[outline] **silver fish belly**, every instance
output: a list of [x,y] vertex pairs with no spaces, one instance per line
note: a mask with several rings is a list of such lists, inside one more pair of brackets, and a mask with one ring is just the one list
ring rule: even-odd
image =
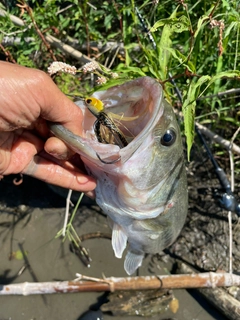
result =
[[125,258],[124,267],[127,273],[131,274],[141,265],[145,253],[157,253],[173,243],[183,227],[187,213],[188,201],[187,184],[182,143],[180,132],[172,107],[163,98],[163,91],[161,85],[154,79],[147,77],[143,77],[111,88],[105,91],[96,92],[93,96],[103,101],[106,111],[121,115],[118,125],[120,130],[128,139],[128,145],[121,149],[117,145],[105,144],[98,142],[93,130],[95,118],[87,109],[82,100],[77,103],[83,112],[83,136],[77,136],[59,124],[50,124],[51,131],[68,145],[71,149],[80,154],[83,161],[89,173],[97,179],[96,196],[96,201],[109,218],[112,231],[112,246],[116,257],[121,258],[128,242],[128,251]]

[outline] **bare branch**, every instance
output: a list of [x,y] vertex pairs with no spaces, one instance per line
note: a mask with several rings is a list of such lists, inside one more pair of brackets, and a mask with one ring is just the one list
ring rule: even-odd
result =
[[65,44],[58,39],[54,37],[51,35],[46,35],[46,39],[51,45],[52,46],[59,49],[66,54],[71,55],[74,59],[78,60],[82,63],[84,64],[89,62],[94,61],[85,55],[81,53],[81,52],[66,44]]
[[197,101],[204,100],[210,98],[219,97],[219,98],[225,95],[236,94],[236,93],[240,93],[240,88],[233,88],[231,89],[230,89],[226,91],[220,92],[216,94],[212,94],[207,96],[203,96],[197,99]]
[[[229,149],[231,146],[231,142],[225,139],[217,134],[216,134],[210,130],[206,127],[197,122],[196,121],[196,125],[201,132],[202,133],[206,136],[211,139],[215,142],[220,144],[222,146],[229,150]],[[232,151],[240,155],[240,147],[237,145],[233,143],[232,144]]]
[[[222,288],[208,289],[204,288],[198,288],[197,291],[201,294],[212,304],[225,315],[227,319],[232,320],[239,320],[240,310],[240,301],[239,301],[232,296],[225,290]],[[180,268],[177,270],[181,273],[188,273],[193,272],[192,268],[191,268],[187,265],[183,263],[178,263],[178,267]],[[230,273],[229,276],[231,277]]]
[[135,290],[158,289],[183,288],[187,289],[192,288],[208,288],[236,286],[240,286],[240,276],[226,273],[216,273],[210,272],[208,273],[194,274],[168,275],[150,276],[117,278],[115,277],[100,279],[81,276],[81,279],[90,279],[93,281],[71,281],[53,282],[31,283],[27,282],[18,284],[0,285],[0,295],[22,295],[45,294],[59,293],[82,292],[114,291],[123,290]]

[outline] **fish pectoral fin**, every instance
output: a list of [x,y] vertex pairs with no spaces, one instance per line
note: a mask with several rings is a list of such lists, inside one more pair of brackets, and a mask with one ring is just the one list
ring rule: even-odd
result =
[[122,258],[123,251],[125,250],[127,243],[127,236],[122,229],[118,224],[114,223],[112,229],[112,246],[116,257],[118,258]]
[[127,255],[126,255],[124,264],[124,268],[128,275],[130,275],[134,273],[142,264],[143,258],[144,258],[144,254],[131,252],[132,251],[128,251]]

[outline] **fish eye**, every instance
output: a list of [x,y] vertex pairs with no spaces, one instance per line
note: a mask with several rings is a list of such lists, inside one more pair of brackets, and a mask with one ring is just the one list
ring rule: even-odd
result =
[[175,142],[176,138],[176,132],[172,129],[168,129],[164,134],[161,139],[161,144],[165,146],[170,146]]

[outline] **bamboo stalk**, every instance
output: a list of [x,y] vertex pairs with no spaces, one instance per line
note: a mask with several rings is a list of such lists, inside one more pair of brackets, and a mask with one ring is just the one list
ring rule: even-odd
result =
[[18,284],[0,285],[0,295],[21,295],[44,294],[80,292],[116,291],[121,290],[136,290],[157,289],[161,288],[170,289],[183,288],[187,289],[192,288],[212,288],[224,286],[224,287],[233,286],[240,286],[240,276],[226,273],[218,273],[208,272],[210,273],[193,274],[167,275],[119,278],[113,277],[102,279],[81,276],[81,279],[85,279],[88,281],[82,280],[66,281],[34,283],[27,282]]

